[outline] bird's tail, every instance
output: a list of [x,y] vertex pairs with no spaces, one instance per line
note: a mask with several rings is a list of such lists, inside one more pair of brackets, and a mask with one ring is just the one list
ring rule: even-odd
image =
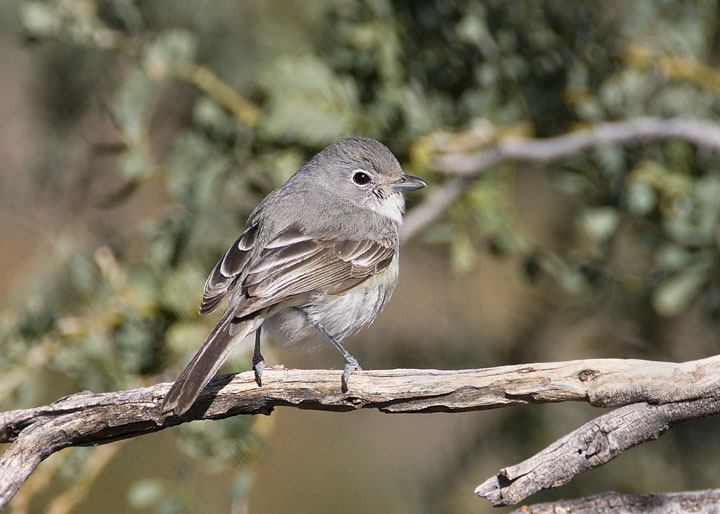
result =
[[260,327],[263,321],[262,317],[258,316],[242,318],[234,318],[232,310],[226,312],[189,363],[173,384],[164,399],[161,409],[162,415],[168,415],[172,412],[179,416],[189,410],[205,386],[210,381],[227,358],[235,343]]

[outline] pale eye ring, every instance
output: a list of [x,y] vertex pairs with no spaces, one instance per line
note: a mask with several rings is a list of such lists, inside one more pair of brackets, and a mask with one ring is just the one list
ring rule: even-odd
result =
[[370,175],[361,170],[357,170],[353,175],[352,179],[355,184],[360,185],[365,185],[372,181]]

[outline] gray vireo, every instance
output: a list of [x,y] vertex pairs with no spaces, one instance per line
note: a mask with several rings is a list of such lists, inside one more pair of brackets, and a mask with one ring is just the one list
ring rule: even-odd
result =
[[211,313],[226,296],[229,300],[225,312],[202,346],[171,387],[162,404],[162,413],[181,415],[187,411],[228,356],[234,343],[255,331],[253,362],[256,380],[260,387],[264,362],[260,349],[261,332],[290,344],[322,334],[341,352],[346,361],[341,384],[345,393],[350,374],[360,367],[357,361],[339,342],[373,321],[389,300],[398,279],[398,233],[404,209],[404,192],[426,187],[422,180],[405,174],[397,160],[387,147],[373,139],[347,138],[330,145],[318,153],[286,182],[266,196],[249,217],[246,230],[227,250],[206,281],[200,314]]

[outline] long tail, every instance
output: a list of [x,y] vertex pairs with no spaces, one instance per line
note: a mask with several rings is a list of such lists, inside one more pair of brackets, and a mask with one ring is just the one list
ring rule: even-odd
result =
[[162,415],[168,415],[172,412],[179,416],[185,413],[192,406],[202,390],[213,377],[219,368],[226,360],[235,342],[239,341],[247,335],[259,328],[264,320],[259,316],[238,319],[233,317],[233,311],[226,312],[207,338],[199,350],[173,384],[164,399],[161,409]]

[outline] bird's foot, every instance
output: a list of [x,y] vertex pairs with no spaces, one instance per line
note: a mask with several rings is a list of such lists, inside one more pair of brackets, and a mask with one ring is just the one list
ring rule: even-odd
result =
[[353,371],[362,369],[358,362],[354,357],[350,355],[346,360],[346,362],[343,373],[341,379],[341,389],[343,393],[348,393],[348,381]]
[[264,360],[261,355],[258,359],[253,358],[253,368],[255,376],[255,381],[260,388],[262,385],[262,373],[265,368],[265,364]]

